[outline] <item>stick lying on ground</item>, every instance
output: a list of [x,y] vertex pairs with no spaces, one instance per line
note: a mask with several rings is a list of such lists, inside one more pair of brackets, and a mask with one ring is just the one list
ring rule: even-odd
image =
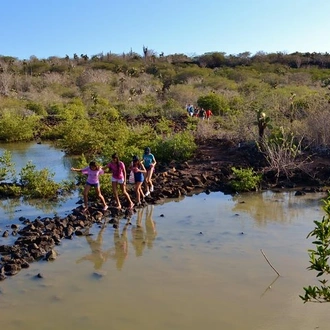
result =
[[262,249],[260,249],[261,252],[264,257],[273,270],[277,273],[278,276],[281,276],[279,272],[274,268],[264,253]]

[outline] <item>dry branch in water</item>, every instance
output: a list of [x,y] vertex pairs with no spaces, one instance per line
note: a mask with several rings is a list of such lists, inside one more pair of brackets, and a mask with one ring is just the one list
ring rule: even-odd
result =
[[262,249],[260,249],[261,252],[264,257],[269,265],[270,265],[272,269],[276,272],[278,276],[282,276],[280,274],[274,267],[270,262],[266,256]]

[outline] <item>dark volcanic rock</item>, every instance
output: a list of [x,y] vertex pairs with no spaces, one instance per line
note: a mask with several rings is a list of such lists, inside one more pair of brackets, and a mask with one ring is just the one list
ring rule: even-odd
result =
[[[30,263],[44,258],[48,260],[55,260],[57,255],[53,248],[60,244],[63,239],[72,239],[78,236],[87,235],[90,227],[96,223],[100,224],[107,223],[112,224],[114,228],[118,228],[121,219],[126,217],[128,225],[133,214],[139,208],[149,204],[161,204],[165,198],[179,198],[183,196],[204,192],[208,194],[218,191],[228,194],[236,193],[231,187],[230,182],[233,178],[232,167],[241,168],[252,168],[259,173],[263,173],[263,189],[276,186],[280,189],[286,187],[295,188],[297,196],[321,190],[323,186],[330,185],[330,158],[325,157],[321,158],[313,155],[310,157],[311,161],[303,168],[296,167],[289,179],[282,175],[278,176],[276,172],[266,168],[267,164],[264,155],[260,152],[254,143],[242,143],[214,138],[215,139],[198,141],[198,149],[194,156],[191,160],[181,163],[173,161],[167,165],[158,163],[153,178],[153,182],[155,189],[150,195],[146,197],[141,206],[129,208],[124,197],[120,196],[122,209],[117,208],[113,200],[107,199],[109,207],[104,213],[100,204],[92,202],[85,213],[81,200],[77,203],[77,207],[70,214],[63,218],[58,216],[39,218],[32,221],[24,217],[19,218],[20,224],[11,224],[12,235],[18,236],[13,245],[0,245],[1,260],[0,265],[0,281],[19,272],[23,268],[28,268]],[[130,195],[135,198],[133,187],[128,187]],[[9,231],[5,230],[2,234],[3,238],[9,236]],[[42,279],[41,274],[36,275]],[[159,217],[165,217],[162,213]]]

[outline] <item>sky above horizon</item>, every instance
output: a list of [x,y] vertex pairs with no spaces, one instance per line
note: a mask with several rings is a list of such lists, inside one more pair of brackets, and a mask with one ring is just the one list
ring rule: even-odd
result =
[[248,52],[252,54],[262,51],[266,53],[281,52],[287,53],[300,52],[330,52],[330,39],[328,34],[330,29],[330,21],[328,17],[330,10],[330,0],[165,0],[124,0],[120,1],[110,0],[12,0],[1,3],[0,38],[0,55],[11,56],[21,59],[27,59],[34,55],[39,59],[54,56],[63,57],[68,55],[72,58],[74,53],[92,55],[111,52],[115,54],[127,53],[132,51],[143,55],[143,45],[157,53],[172,54],[185,54],[189,56],[201,55],[208,52],[222,52],[227,55]]

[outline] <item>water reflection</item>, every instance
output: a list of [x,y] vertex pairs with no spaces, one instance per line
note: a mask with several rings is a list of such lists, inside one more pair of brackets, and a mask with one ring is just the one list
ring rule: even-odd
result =
[[121,271],[123,267],[126,259],[127,259],[128,255],[128,243],[127,230],[129,223],[126,223],[121,232],[121,234],[118,228],[115,229],[113,237],[114,241],[114,248],[112,249],[111,258],[116,261],[116,266],[117,270]]
[[[153,243],[156,238],[157,234],[154,220],[153,219],[153,215],[154,205],[149,205],[145,208],[137,210],[137,216],[136,225],[132,229],[132,244],[135,251],[135,255],[138,257],[143,255],[143,252],[146,246],[150,249],[153,247]],[[143,227],[143,216],[145,212],[145,230]]]
[[[165,203],[161,205],[149,206],[135,213],[130,227],[123,218],[118,229],[108,225],[99,228],[96,223],[90,230],[96,235],[66,241],[58,247],[61,256],[53,263],[37,262],[31,264],[29,269],[21,271],[18,275],[1,283],[0,307],[3,311],[0,324],[6,329],[100,329],[116,328],[122,329],[197,330],[217,325],[222,329],[270,329],[274,330],[327,328],[329,319],[325,305],[304,305],[299,298],[303,286],[310,283],[312,275],[307,272],[308,260],[307,250],[312,243],[305,238],[313,225],[310,219],[320,218],[319,200],[316,194],[301,196],[267,193],[232,197],[221,193],[212,193],[185,198],[181,203]],[[283,217],[287,205],[300,215],[288,221],[284,216],[285,223],[273,224]],[[260,253],[261,247],[283,276],[277,278]],[[268,200],[275,197],[282,202],[274,202],[274,208],[284,208],[278,214],[274,210],[274,220],[267,216],[267,208],[272,207]],[[265,208],[262,231],[256,225],[255,212],[260,212]],[[91,270],[101,270],[105,275],[100,282],[91,280]],[[43,279],[34,279],[39,272],[45,275]],[[246,212],[242,217],[234,217],[237,212]],[[239,234],[243,222],[245,235]],[[68,309],[71,313],[69,322],[67,316]]]
[[19,214],[17,213],[23,212],[22,216],[26,216],[28,215],[23,213],[29,208],[33,208],[35,217],[40,216],[44,214],[51,214],[55,215],[58,211],[62,204],[64,202],[70,197],[68,196],[54,200],[34,199],[14,198],[2,200],[0,198],[0,210],[1,208],[0,215],[5,214],[8,219],[13,219]]
[[78,263],[85,261],[89,261],[93,263],[94,265],[94,269],[99,271],[102,267],[104,262],[106,262],[110,256],[111,250],[112,249],[109,249],[105,251],[102,250],[103,240],[103,234],[105,227],[104,225],[103,225],[97,236],[95,240],[94,240],[90,234],[86,234],[86,240],[91,250],[91,254],[86,255],[83,257],[77,260],[77,264]]
[[74,178],[74,176],[70,170],[74,158],[65,155],[63,151],[58,149],[50,143],[37,144],[36,142],[18,142],[16,143],[4,143],[0,144],[0,153],[6,150],[10,152],[12,156],[12,162],[15,163],[15,167],[16,173],[19,173],[22,168],[30,161],[35,165],[37,170],[47,168],[54,173],[54,180],[58,182],[60,181]]
[[146,209],[146,216],[145,220],[146,236],[147,246],[150,250],[153,246],[153,243],[157,236],[156,226],[154,221],[153,218],[154,205],[148,205]]
[[128,243],[127,230],[129,223],[126,223],[121,231],[117,228],[114,230],[113,237],[114,246],[108,249],[103,250],[103,236],[106,226],[104,223],[97,235],[95,240],[92,235],[88,233],[85,237],[89,247],[90,247],[91,253],[80,258],[75,262],[78,264],[84,261],[90,261],[94,266],[94,270],[100,270],[105,262],[109,259],[115,260],[117,270],[122,270],[124,263],[127,258],[128,254]]
[[258,193],[240,194],[233,197],[235,204],[232,210],[237,214],[242,213],[248,213],[255,219],[258,224],[263,226],[270,222],[279,222],[284,223],[291,222],[299,217],[302,209],[314,207],[319,209],[321,204],[321,199],[325,197],[327,193],[313,193],[312,196],[308,195],[296,196],[294,191],[286,192],[278,192],[268,191],[266,192]]
[[272,289],[272,287],[275,283],[280,277],[280,275],[277,275],[275,279],[270,283],[261,295],[260,298],[262,298],[268,291]]
[[[113,232],[113,247],[104,250],[103,243],[103,236],[106,225],[103,224],[95,239],[94,239],[92,235],[88,233],[85,237],[91,252],[77,260],[76,263],[80,263],[84,261],[90,261],[93,265],[95,270],[100,270],[105,262],[110,259],[115,261],[117,270],[122,270],[128,257],[129,247],[128,234],[129,222],[126,222],[122,229],[115,228]],[[154,205],[150,205],[145,208],[137,210],[136,224],[131,228],[131,242],[136,256],[142,256],[145,248],[151,249],[156,238],[157,234],[155,224],[153,217]]]

